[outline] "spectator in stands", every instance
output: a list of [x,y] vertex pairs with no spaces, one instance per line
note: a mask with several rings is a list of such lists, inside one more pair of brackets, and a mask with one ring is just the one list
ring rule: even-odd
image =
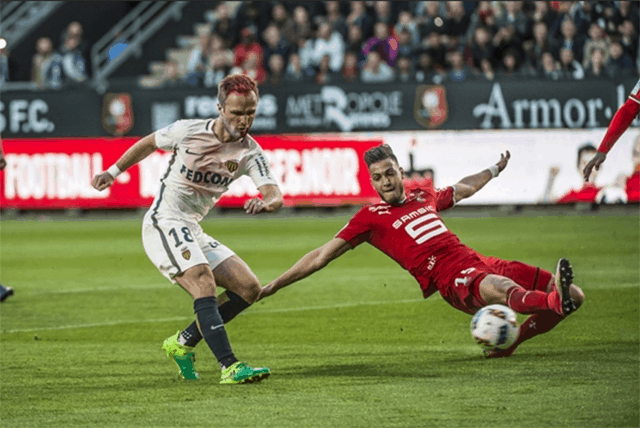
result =
[[358,62],[359,64],[358,56],[356,52],[350,51],[346,51],[344,59],[343,66],[340,73],[344,81],[348,83],[353,83],[359,81],[359,69]]
[[414,82],[415,75],[413,72],[412,67],[411,56],[400,55],[396,63],[395,78],[396,83],[409,83]]
[[232,50],[225,47],[223,39],[219,35],[215,34],[211,36],[210,47],[210,53],[208,59],[208,66],[205,72],[204,79],[204,86],[208,88],[215,87],[229,72],[234,63],[234,54]]
[[369,17],[366,11],[363,1],[350,1],[349,4],[351,9],[349,14],[346,19],[346,22],[349,27],[355,26],[361,29],[363,35],[363,39],[368,39],[372,35],[373,23]]
[[415,79],[418,83],[433,84],[438,84],[442,83],[445,73],[442,67],[434,62],[428,51],[423,51],[418,55],[417,70],[415,74]]
[[527,61],[534,67],[540,69],[542,68],[542,55],[546,52],[559,52],[559,46],[555,40],[549,36],[547,27],[544,22],[539,22],[535,24],[533,29],[534,43],[531,49],[527,54]]
[[355,25],[350,25],[348,28],[347,33],[346,50],[354,52],[357,54],[359,64],[363,64],[365,57],[363,51],[366,45],[362,32],[361,28]]
[[[587,33],[590,25],[595,19],[595,17],[592,8],[591,2],[585,1],[573,1],[568,13],[568,15],[576,26],[576,33],[581,35]],[[552,24],[547,23],[550,29]],[[547,3],[545,2],[535,2],[538,3]],[[575,58],[578,58],[577,53]]]
[[309,14],[306,8],[302,6],[296,6],[293,13],[294,31],[294,40],[299,44],[301,40],[308,40],[313,36],[313,32],[310,20],[309,19]]
[[285,61],[282,55],[275,53],[270,56],[268,62],[269,71],[266,83],[275,86],[279,85],[283,79],[285,70]]
[[282,37],[291,45],[295,45],[297,41],[294,27],[294,23],[287,10],[281,2],[279,2],[273,5],[272,12],[272,24],[275,24],[278,28]]
[[620,41],[621,45],[626,53],[631,57],[633,63],[635,63],[638,58],[637,55],[639,42],[635,27],[631,20],[624,20],[620,26],[619,25]]
[[408,11],[400,11],[398,17],[398,22],[395,26],[393,32],[396,38],[399,38],[399,35],[403,32],[409,32],[409,41],[412,49],[415,49],[419,45],[420,41],[420,32],[418,26],[415,21],[413,15]]
[[581,64],[574,57],[574,53],[572,49],[568,48],[562,48],[560,52],[560,69],[562,70],[564,78],[574,80],[582,80],[585,76],[585,72]]
[[[60,40],[60,46],[59,51],[64,55],[64,46],[67,39],[71,37],[77,37],[78,40],[76,49],[78,50],[83,58],[86,59],[90,57],[90,46],[88,41],[83,38],[84,33],[82,25],[77,21],[71,21],[61,35]],[[85,61],[87,75],[89,75],[88,63]]]
[[445,20],[444,19],[443,31],[446,36],[443,41],[443,44],[449,49],[456,49],[460,43],[462,45],[466,44],[465,35],[470,22],[470,16],[465,11],[462,1],[446,1],[447,14]]
[[450,65],[450,69],[447,76],[449,81],[456,82],[460,82],[472,80],[474,78],[474,74],[471,68],[467,66],[464,60],[464,56],[462,50],[455,50],[447,54],[447,61]]
[[299,38],[298,54],[300,59],[301,66],[306,79],[308,78],[310,81],[315,75],[317,70],[316,69],[313,60],[314,44],[312,39]]
[[494,49],[496,60],[502,62],[503,53],[514,49],[518,54],[519,57],[523,57],[522,46],[521,40],[519,39],[513,26],[509,25],[496,30],[497,31],[493,38],[492,42]]
[[383,60],[378,52],[374,50],[368,53],[367,58],[361,73],[361,81],[367,83],[385,83],[392,82],[394,78],[394,73],[392,68]]
[[411,33],[406,29],[404,28],[397,32],[396,35],[398,45],[397,49],[398,57],[403,56],[411,57],[415,50],[416,45],[412,44],[412,38]]
[[470,42],[470,51],[474,65],[477,69],[481,69],[481,63],[483,59],[493,60],[494,54],[494,48],[491,42],[491,35],[489,31],[486,27],[481,26],[476,28],[473,34],[473,36]]
[[198,43],[191,52],[187,62],[185,78],[188,84],[192,86],[203,86],[204,77],[210,61],[209,57],[211,53],[211,36],[208,34],[201,34]]
[[583,65],[585,69],[589,68],[595,50],[600,50],[604,55],[604,63],[608,62],[609,52],[609,42],[602,28],[595,22],[590,25],[588,33],[589,37],[585,44],[584,50]]
[[290,45],[288,41],[282,37],[280,31],[276,25],[272,23],[265,30],[263,36],[265,42],[265,46],[263,51],[264,61],[267,65],[267,71],[271,72],[269,64],[270,56],[276,54],[281,56],[285,62],[288,58],[290,49]]
[[225,1],[219,3],[214,13],[214,19],[212,23],[211,32],[212,35],[218,35],[223,40],[225,49],[230,49],[238,44],[238,40],[237,38],[238,34],[236,20],[232,17],[229,5]]
[[163,72],[161,86],[169,87],[174,86],[178,86],[185,82],[181,79],[179,67],[178,63],[175,61],[170,61],[165,64]]
[[547,29],[552,28],[556,22],[558,18],[557,14],[549,5],[547,1],[534,1],[535,9],[532,17],[534,25],[540,22],[544,23]]
[[36,45],[36,54],[32,57],[31,80],[38,88],[49,88],[56,89],[60,87],[62,83],[62,59],[60,55],[53,50],[53,45],[51,41],[48,37],[42,37],[37,40]]
[[0,85],[6,82],[10,81],[9,60],[9,52],[6,46],[0,48]]
[[434,63],[434,66],[444,68],[445,64],[446,51],[446,47],[441,43],[441,38],[439,33],[433,30],[427,37],[423,39],[422,44],[423,49],[428,53]]
[[439,1],[421,1],[416,3],[415,11],[416,21],[419,27],[420,34],[424,36],[433,32],[437,32],[441,31],[444,24],[443,16],[447,13],[445,10],[441,11],[439,5]]
[[347,26],[346,19],[343,15],[340,10],[340,1],[326,1],[325,4],[326,11],[326,15],[325,19],[332,27],[336,31],[342,36],[343,40],[347,38]]
[[305,81],[305,74],[302,68],[300,56],[297,52],[292,52],[289,57],[289,61],[284,75],[284,81],[291,83],[297,83]]
[[501,63],[499,68],[496,73],[496,77],[500,79],[507,79],[517,77],[522,77],[522,75],[519,71],[519,60],[517,52],[513,49],[509,49],[508,51],[503,54]]
[[634,68],[633,62],[630,56],[625,52],[619,39],[614,39],[610,45],[610,55],[606,66],[608,75],[613,78],[618,78],[630,76],[633,72]]
[[244,27],[240,34],[240,43],[234,47],[234,67],[243,68],[243,64],[251,53],[256,54],[257,61],[257,65],[259,68],[263,68],[262,62],[263,60],[263,49],[259,43],[255,39],[256,35],[254,29],[251,27]]
[[395,18],[393,15],[392,6],[390,1],[373,1],[374,15],[374,22],[379,23],[383,23],[387,25],[388,31],[390,31],[395,22]]
[[331,57],[329,54],[325,54],[321,59],[318,66],[318,70],[315,76],[315,82],[320,85],[335,83],[339,82],[339,73],[334,72],[331,67]]
[[75,83],[79,83],[83,82],[88,78],[86,60],[79,47],[81,41],[80,36],[68,32],[64,43],[61,48],[63,79],[64,82]]
[[395,62],[398,54],[397,47],[397,41],[389,35],[389,28],[385,23],[377,22],[374,26],[374,36],[367,40],[365,48],[363,50],[364,55],[367,56],[371,51],[376,51],[381,59],[386,62],[389,67],[395,66]]
[[480,62],[481,76],[481,80],[489,81],[493,81],[496,77],[492,60],[489,58],[483,58]]
[[[573,21],[567,17],[563,20],[560,28],[561,34],[557,48],[560,49],[567,49],[572,50],[575,60],[582,62],[583,58],[585,39],[583,36],[576,34],[576,27]],[[559,55],[559,52],[554,54]]]
[[542,52],[541,59],[539,71],[539,77],[549,80],[558,80],[562,78],[563,74],[551,52]]
[[606,56],[602,49],[596,48],[591,51],[591,59],[588,64],[590,64],[585,69],[585,76],[589,78],[594,78],[607,77],[606,68],[606,62],[605,60]]
[[314,40],[313,49],[312,61],[315,66],[319,66],[326,54],[330,57],[330,70],[336,73],[340,72],[344,58],[345,48],[344,41],[339,33],[333,29],[329,23],[324,21],[319,24],[318,31],[318,37]]
[[504,7],[500,16],[496,20],[496,25],[499,29],[508,26],[513,26],[519,39],[523,39],[527,36],[528,28],[528,24],[526,16],[522,11],[522,1],[507,1],[503,3]]
[[236,21],[241,24],[243,28],[251,27],[256,35],[263,33],[269,23],[271,10],[270,2],[264,1],[241,1],[237,11]]
[[254,51],[249,51],[244,62],[242,62],[241,66],[235,66],[231,69],[230,74],[242,74],[251,77],[255,80],[260,84],[263,84],[266,80],[267,75],[265,70],[262,66],[260,62],[260,54]]

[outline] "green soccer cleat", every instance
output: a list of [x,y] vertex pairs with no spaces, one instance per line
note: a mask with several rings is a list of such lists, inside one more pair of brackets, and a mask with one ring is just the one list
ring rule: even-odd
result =
[[195,370],[195,354],[193,351],[194,348],[183,345],[179,343],[178,338],[180,334],[180,330],[176,334],[168,338],[163,342],[162,349],[166,352],[167,356],[173,359],[179,368],[179,373],[182,378],[188,380],[198,380],[198,374]]
[[220,384],[239,384],[259,382],[270,376],[270,370],[267,368],[253,368],[242,362],[237,362],[222,371]]

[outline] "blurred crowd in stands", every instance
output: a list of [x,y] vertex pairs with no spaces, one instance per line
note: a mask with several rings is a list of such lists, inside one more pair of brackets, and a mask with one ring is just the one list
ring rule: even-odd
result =
[[[352,82],[377,83],[381,82],[432,83],[475,81],[489,81],[511,77],[576,80],[587,78],[618,78],[640,75],[639,41],[640,3],[630,1],[322,1],[318,2],[298,1],[225,1],[211,3],[214,8],[205,16],[211,24],[210,31],[200,36],[182,72],[180,64],[168,62],[165,73],[168,83],[210,87],[215,86],[227,73],[249,74],[262,84],[278,85],[290,82],[329,83]],[[39,38],[32,64],[32,80],[39,87],[54,87],[61,82],[82,82],[89,77],[87,47],[83,45],[81,24],[75,22],[70,24],[56,47],[49,38]]]

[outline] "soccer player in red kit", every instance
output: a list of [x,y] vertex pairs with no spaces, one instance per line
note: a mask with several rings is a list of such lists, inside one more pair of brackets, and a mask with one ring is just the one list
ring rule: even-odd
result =
[[584,167],[583,175],[587,182],[593,168],[599,169],[599,166],[606,160],[606,155],[638,115],[640,111],[640,78],[632,90],[627,100],[616,112],[598,149],[598,152],[592,160]]
[[567,259],[559,260],[556,278],[549,272],[518,262],[513,262],[483,256],[463,244],[445,225],[438,213],[473,195],[507,166],[510,156],[508,150],[498,163],[477,174],[466,177],[454,185],[443,190],[427,187],[406,191],[403,182],[403,171],[389,145],[381,145],[367,151],[364,156],[373,185],[384,202],[363,207],[332,240],[301,258],[293,267],[262,289],[260,299],[269,296],[286,286],[302,279],[324,267],[331,261],[365,241],[388,255],[416,278],[426,298],[437,291],[454,308],[472,314],[485,305],[500,303],[508,306],[517,312],[532,315],[521,326],[521,333],[517,342],[507,350],[486,355],[490,357],[510,356],[521,342],[548,331],[583,302],[584,294],[573,282],[573,271]]

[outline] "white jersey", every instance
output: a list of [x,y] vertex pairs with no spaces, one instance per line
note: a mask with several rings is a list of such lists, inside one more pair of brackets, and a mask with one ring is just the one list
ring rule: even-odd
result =
[[268,163],[261,148],[255,140],[248,135],[239,141],[231,143],[221,143],[213,133],[213,119],[205,120],[180,120],[155,132],[156,145],[164,150],[173,152],[168,168],[161,180],[161,187],[149,211],[147,216],[181,219],[199,222],[215,204],[233,181],[243,175],[249,175],[258,188],[268,184],[277,185],[276,180],[272,177]]

